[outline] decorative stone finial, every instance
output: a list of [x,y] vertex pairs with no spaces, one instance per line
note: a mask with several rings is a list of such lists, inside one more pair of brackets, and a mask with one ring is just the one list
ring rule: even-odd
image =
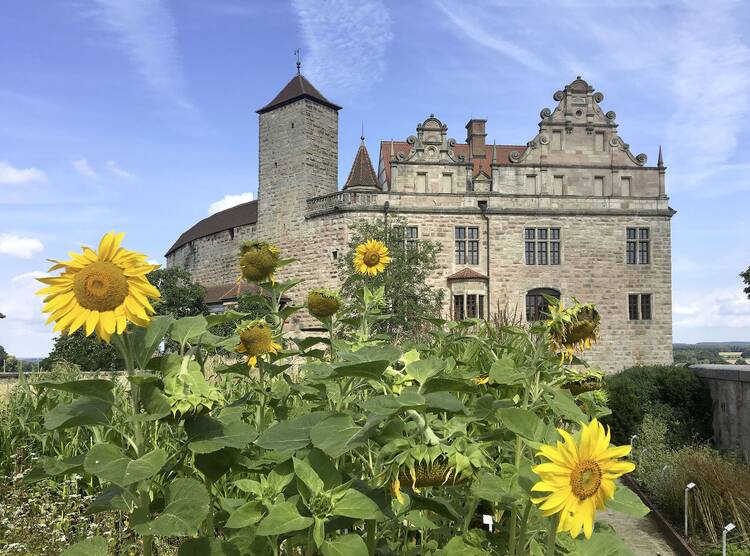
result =
[[663,161],[662,148],[660,144],[659,146],[658,157],[657,166],[661,169],[664,165]]
[[300,75],[301,71],[300,48],[296,48],[294,52],[296,56],[296,60],[297,74]]

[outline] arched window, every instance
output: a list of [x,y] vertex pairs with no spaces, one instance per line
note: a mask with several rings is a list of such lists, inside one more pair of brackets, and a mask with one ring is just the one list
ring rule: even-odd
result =
[[537,288],[528,291],[526,295],[526,318],[527,322],[532,322],[541,320],[546,316],[549,303],[544,296],[553,297],[560,300],[560,291],[549,288]]

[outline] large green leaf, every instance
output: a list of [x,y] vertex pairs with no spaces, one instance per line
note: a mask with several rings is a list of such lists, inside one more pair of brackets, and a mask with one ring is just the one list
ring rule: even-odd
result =
[[328,412],[315,412],[290,421],[282,421],[274,425],[265,431],[255,440],[255,444],[265,449],[282,451],[293,450],[297,450],[306,447],[310,442],[310,434],[312,427],[330,415]]
[[463,516],[457,512],[449,500],[441,497],[427,497],[414,493],[410,493],[409,497],[411,501],[411,509],[416,510],[422,509],[431,511],[448,519],[458,522],[463,521]]
[[232,512],[226,523],[225,527],[232,529],[239,529],[257,523],[263,517],[264,511],[264,507],[261,501],[257,500],[253,500],[244,504]]
[[45,388],[69,392],[78,395],[101,400],[109,403],[113,403],[113,397],[112,390],[115,385],[112,381],[101,379],[84,379],[86,380],[68,381],[41,381],[34,384],[36,387]]
[[128,457],[117,447],[110,444],[95,444],[85,457],[84,464],[85,470],[101,479],[124,487],[137,482],[148,479],[157,473],[165,463],[167,458],[166,452],[161,449],[156,449],[135,460]]
[[586,539],[582,536],[574,541],[574,551],[567,553],[571,556],[634,556],[634,554],[626,544],[611,531],[596,529],[590,539]]
[[279,535],[305,529],[314,523],[314,518],[300,515],[295,505],[290,502],[281,502],[273,506],[267,516],[259,523],[256,534],[263,536]]
[[405,366],[405,372],[411,377],[421,384],[425,383],[430,378],[442,372],[445,367],[445,362],[441,359],[437,357],[430,357],[430,358],[414,361]]
[[370,398],[361,404],[364,409],[374,414],[387,416],[395,414],[408,409],[415,409],[424,407],[426,398],[413,389],[406,389],[397,396],[389,395],[380,395]]
[[170,332],[170,336],[176,341],[183,345],[187,344],[191,340],[198,338],[207,331],[208,325],[206,318],[202,315],[195,315],[181,318],[173,323]]
[[249,316],[249,313],[240,312],[230,309],[231,310],[226,310],[222,313],[205,315],[205,317],[209,328],[222,324],[231,322],[235,322]]
[[314,446],[320,449],[330,456],[334,458],[338,457],[349,451],[354,445],[351,441],[363,428],[354,423],[350,415],[336,415],[326,419],[313,426],[310,433],[310,437]]
[[543,421],[534,413],[528,410],[512,407],[514,408],[505,408],[497,409],[505,426],[513,432],[525,438],[532,440],[538,440],[542,438],[546,427]]
[[333,514],[358,519],[374,519],[381,514],[378,505],[370,498],[357,490],[349,488],[345,493],[343,497],[334,503]]
[[152,318],[147,327],[135,327],[126,333],[127,338],[125,342],[134,359],[135,368],[140,369],[146,369],[149,361],[157,349],[167,333],[174,320],[173,316],[167,315],[160,315]]
[[111,404],[96,398],[81,397],[68,404],[60,404],[54,408],[45,415],[44,423],[46,430],[54,430],[87,425],[104,425],[109,424],[111,416]]
[[473,483],[470,489],[472,494],[477,497],[495,503],[502,503],[507,504],[515,501],[515,496],[511,493],[512,481],[511,477],[499,477],[493,474],[487,473],[483,473]]
[[465,408],[463,402],[448,392],[433,392],[424,396],[425,401],[428,408],[451,412],[462,412]]
[[588,418],[577,405],[571,394],[568,390],[549,388],[547,393],[543,396],[552,410],[558,415],[575,422],[586,422]]
[[615,492],[614,498],[606,502],[606,508],[631,516],[638,517],[642,517],[649,513],[649,509],[633,491],[626,487],[620,485]]
[[108,544],[106,539],[99,536],[95,536],[79,542],[65,549],[61,554],[61,556],[108,556]]
[[501,385],[513,385],[521,383],[525,377],[524,373],[517,369],[515,361],[509,357],[503,357],[495,361],[494,361],[490,369],[489,376],[494,383]]
[[367,361],[337,365],[330,376],[334,377],[358,377],[376,380],[380,378],[390,363],[388,360],[377,360],[375,361]]
[[436,377],[428,380],[422,385],[421,392],[425,395],[430,393],[447,391],[458,392],[473,392],[476,390],[476,386],[467,382],[457,379]]
[[310,490],[312,494],[318,494],[323,490],[324,486],[323,480],[322,480],[308,463],[296,458],[292,458],[296,477]]
[[220,540],[215,538],[201,537],[193,539],[188,539],[179,547],[177,556],[240,556],[240,553],[236,547],[229,542]]
[[360,536],[355,534],[350,534],[342,536],[330,541],[325,541],[322,545],[321,549],[323,556],[368,556],[368,551],[367,546]]
[[209,416],[199,416],[186,421],[185,428],[188,435],[188,446],[195,453],[211,453],[227,447],[241,449],[245,448],[257,435],[255,429],[250,425],[238,420],[233,420],[229,422]]
[[101,512],[118,511],[123,511],[129,514],[137,503],[137,499],[131,489],[124,489],[117,485],[111,485],[99,494],[86,509],[86,514],[92,514]]
[[185,478],[179,478],[168,484],[167,491],[167,504],[161,514],[151,521],[135,525],[134,529],[141,535],[170,536],[187,536],[194,535],[209,512],[209,496],[204,486],[195,479]]
[[194,456],[195,466],[200,471],[212,482],[216,481],[228,472],[231,467],[238,459],[240,455],[240,451],[234,448],[223,448],[217,451],[205,454],[197,452]]
[[441,556],[488,556],[489,553],[479,548],[467,544],[461,536],[456,536],[449,541],[442,550],[440,550],[437,554]]

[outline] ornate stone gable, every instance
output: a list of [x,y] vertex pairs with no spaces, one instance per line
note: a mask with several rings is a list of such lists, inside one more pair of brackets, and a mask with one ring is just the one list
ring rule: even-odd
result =
[[604,99],[603,93],[597,91],[579,76],[562,90],[555,91],[553,99],[559,103],[553,110],[545,108],[540,111],[539,133],[527,144],[528,148],[524,151],[513,151],[508,155],[511,163],[539,164],[544,163],[552,165],[559,161],[568,162],[566,154],[589,155],[587,162],[593,165],[614,165],[643,167],[648,160],[645,154],[632,155],[629,144],[624,142],[617,132],[616,113],[611,110],[605,113],[600,105]]

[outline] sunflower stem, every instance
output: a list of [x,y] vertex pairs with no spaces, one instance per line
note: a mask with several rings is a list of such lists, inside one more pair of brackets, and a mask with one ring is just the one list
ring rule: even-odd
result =
[[530,497],[524,509],[523,516],[522,515],[521,525],[518,537],[519,539],[517,554],[524,555],[526,551],[526,545],[525,540],[528,521],[532,503]]
[[374,556],[375,552],[376,540],[376,520],[366,520],[367,541],[368,555],[370,556]]
[[554,516],[549,518],[547,535],[547,539],[546,556],[555,556],[556,539],[557,521]]

